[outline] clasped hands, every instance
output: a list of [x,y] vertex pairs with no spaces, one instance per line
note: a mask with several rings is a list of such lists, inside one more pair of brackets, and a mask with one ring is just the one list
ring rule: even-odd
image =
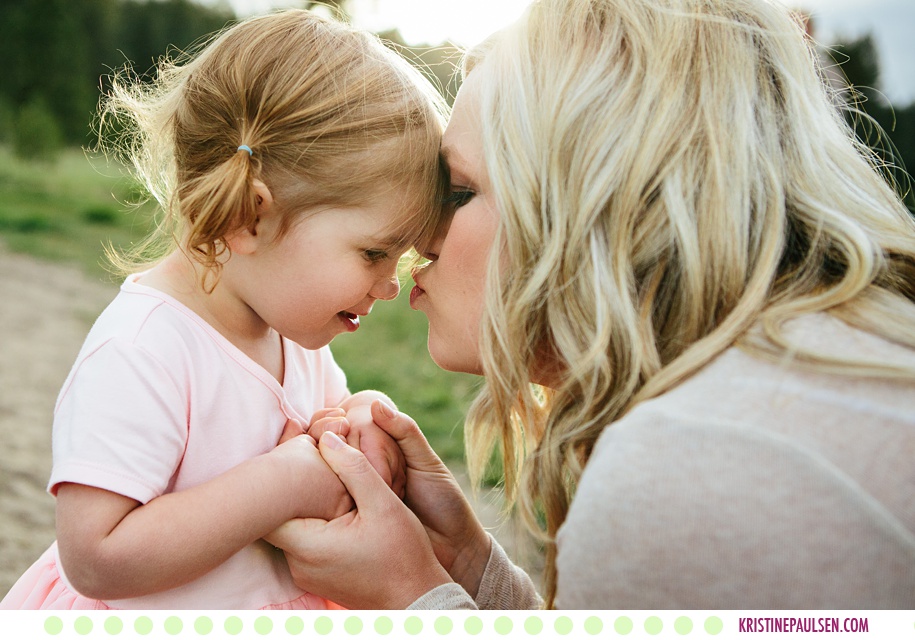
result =
[[[471,596],[476,596],[492,545],[452,474],[433,451],[413,419],[377,399],[368,404],[350,408],[342,416],[333,408],[316,413],[308,427],[306,437],[314,438],[323,459],[344,484],[356,507],[333,519],[301,518],[288,521],[264,539],[285,551],[292,576],[299,587],[351,609],[404,608],[431,589],[449,582],[458,582]],[[290,439],[298,434],[287,425]]]

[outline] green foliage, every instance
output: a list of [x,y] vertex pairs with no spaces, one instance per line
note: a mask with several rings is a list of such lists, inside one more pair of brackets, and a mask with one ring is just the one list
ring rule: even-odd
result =
[[449,105],[452,105],[460,85],[460,75],[459,71],[462,52],[456,45],[445,43],[438,45],[407,45],[398,30],[392,30],[378,34],[385,44],[400,54],[420,70],[432,83],[445,98]]
[[15,133],[17,115],[9,101],[0,95],[0,144],[7,144],[12,143]]
[[189,0],[78,0],[5,0],[0,21],[0,58],[4,63],[3,81],[0,85],[0,98],[16,109],[41,98],[51,110],[67,143],[83,145],[89,141],[90,125],[105,77],[128,61],[142,71],[152,67],[170,46],[187,47],[202,36],[222,28],[235,17],[229,9],[203,6]]
[[123,176],[121,167],[109,166],[101,159],[88,159],[81,150],[69,148],[60,152],[51,172],[44,161],[18,158],[10,147],[0,145],[0,236],[7,247],[48,259],[79,264],[88,273],[97,278],[113,281],[103,265],[103,243],[109,241],[118,246],[125,246],[146,234],[153,210],[149,207],[125,214],[114,199],[123,202],[133,181]]
[[63,133],[54,115],[41,98],[31,101],[21,108],[16,121],[13,138],[14,151],[19,157],[27,159],[46,160],[52,160],[63,145]]
[[868,34],[860,38],[835,45],[832,55],[854,90],[850,98],[856,110],[863,112],[873,120],[863,117],[853,109],[845,113],[849,123],[854,129],[858,138],[871,148],[884,169],[885,176],[912,212],[915,213],[915,193],[913,193],[910,174],[915,170],[915,103],[896,109],[880,91],[880,67],[879,56],[872,36]]

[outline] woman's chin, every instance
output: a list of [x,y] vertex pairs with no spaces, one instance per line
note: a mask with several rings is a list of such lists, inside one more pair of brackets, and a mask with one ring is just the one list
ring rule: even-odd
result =
[[431,338],[428,343],[428,348],[430,356],[437,366],[447,371],[477,375],[483,375],[482,364],[478,359],[467,358],[469,354],[457,352],[454,350],[438,348]]

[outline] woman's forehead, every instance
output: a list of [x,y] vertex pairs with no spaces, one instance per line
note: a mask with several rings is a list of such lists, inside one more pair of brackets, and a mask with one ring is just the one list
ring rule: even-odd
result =
[[477,167],[482,160],[480,105],[480,73],[471,73],[465,80],[455,100],[449,121],[442,140],[442,154],[452,171],[461,168]]

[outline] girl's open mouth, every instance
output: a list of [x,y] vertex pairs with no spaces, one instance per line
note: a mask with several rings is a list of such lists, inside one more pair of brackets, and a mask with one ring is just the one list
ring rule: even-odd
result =
[[359,316],[350,312],[342,311],[337,314],[337,315],[343,322],[348,332],[355,332],[359,327]]

